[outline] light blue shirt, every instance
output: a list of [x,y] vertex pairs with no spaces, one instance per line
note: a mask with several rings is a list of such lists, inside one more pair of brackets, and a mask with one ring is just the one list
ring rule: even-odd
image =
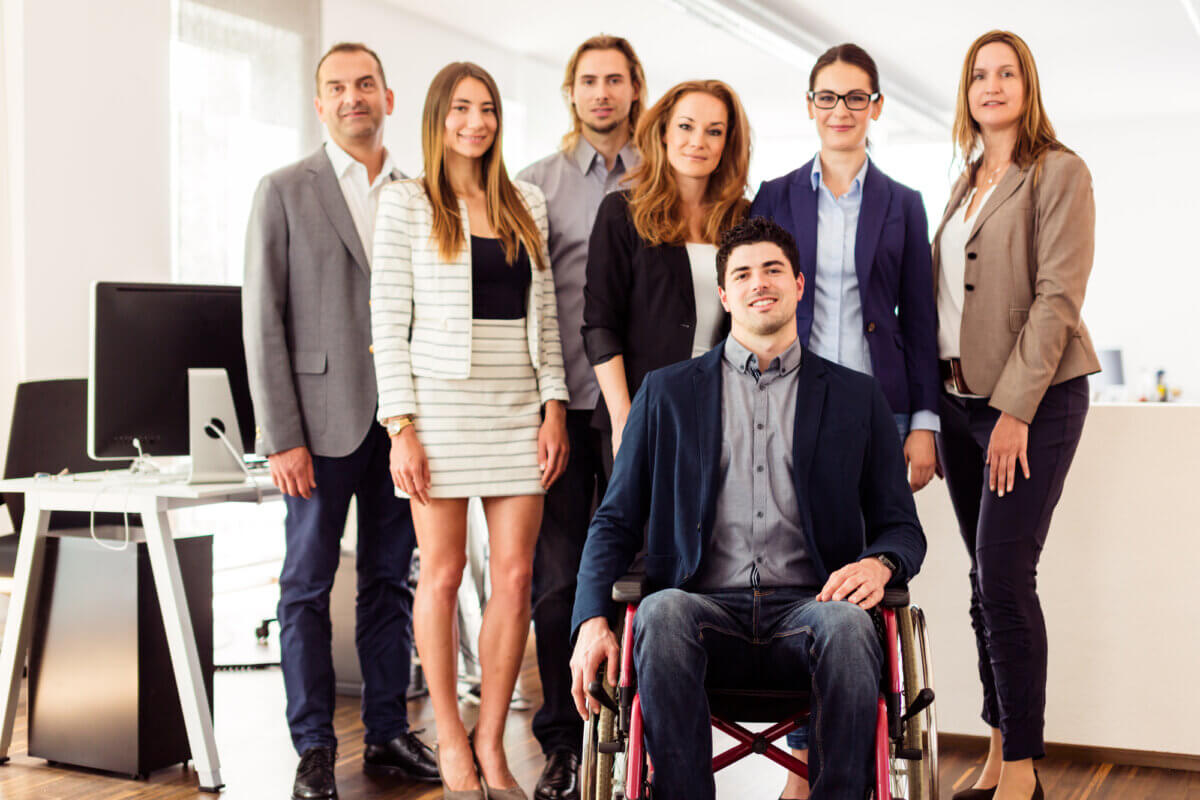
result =
[[[822,167],[819,152],[813,161],[811,176],[813,190],[818,193],[817,254],[814,282],[814,314],[809,343],[812,352],[854,370],[873,375],[871,357],[863,325],[863,312],[855,261],[857,227],[861,209],[865,176],[871,162],[867,158],[846,193],[837,198],[822,181]],[[939,430],[937,415],[930,410],[920,410],[911,415],[910,429]]]

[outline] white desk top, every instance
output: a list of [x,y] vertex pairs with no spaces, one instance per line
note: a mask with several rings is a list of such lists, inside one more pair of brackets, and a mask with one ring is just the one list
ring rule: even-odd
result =
[[206,484],[189,484],[186,475],[172,474],[159,475],[133,474],[123,470],[0,480],[0,492],[71,494],[85,495],[110,494],[125,498],[134,497],[140,498],[151,497],[209,502],[236,501],[257,502],[260,492],[263,499],[270,499],[281,495],[266,472],[254,472],[252,480],[230,483]]

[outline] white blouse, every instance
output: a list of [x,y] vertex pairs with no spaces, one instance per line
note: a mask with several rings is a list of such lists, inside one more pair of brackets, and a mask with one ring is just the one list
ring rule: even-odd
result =
[[974,215],[969,220],[965,216],[976,190],[967,193],[960,206],[950,217],[942,229],[939,248],[941,266],[937,288],[938,338],[938,353],[940,359],[960,358],[961,352],[961,329],[965,290],[966,248],[974,223],[994,189],[994,184],[984,194]]
[[687,242],[686,249],[691,269],[696,308],[696,322],[691,357],[696,357],[705,353],[715,344],[714,340],[722,321],[724,311],[717,293],[717,286],[715,261],[717,248],[712,244]]

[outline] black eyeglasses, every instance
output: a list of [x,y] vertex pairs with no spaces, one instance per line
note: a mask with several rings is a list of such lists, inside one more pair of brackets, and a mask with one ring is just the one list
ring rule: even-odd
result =
[[818,108],[824,110],[830,110],[835,108],[839,100],[843,101],[848,110],[859,111],[867,109],[871,102],[880,99],[881,93],[875,92],[870,94],[860,91],[854,91],[844,94],[840,94],[830,91],[808,91],[807,98]]

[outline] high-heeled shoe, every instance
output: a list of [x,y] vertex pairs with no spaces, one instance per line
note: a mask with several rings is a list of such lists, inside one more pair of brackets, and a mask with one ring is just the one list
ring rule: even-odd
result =
[[475,753],[474,742],[475,728],[468,733],[468,740],[483,791],[486,800],[529,800],[527,796],[519,784],[513,787],[505,789],[494,788],[487,783],[481,766]]
[[[488,796],[486,784],[476,762],[476,772],[481,788],[466,790],[451,790],[447,788],[440,760],[440,748],[435,746],[434,750],[436,762],[443,789],[442,800],[487,800]],[[474,756],[473,745],[471,754]]]
[[[989,789],[980,789],[972,788],[960,791],[954,794],[952,800],[992,800],[996,792],[996,786]],[[1030,800],[1044,800],[1044,791],[1040,781],[1040,777],[1035,769],[1035,787]]]

